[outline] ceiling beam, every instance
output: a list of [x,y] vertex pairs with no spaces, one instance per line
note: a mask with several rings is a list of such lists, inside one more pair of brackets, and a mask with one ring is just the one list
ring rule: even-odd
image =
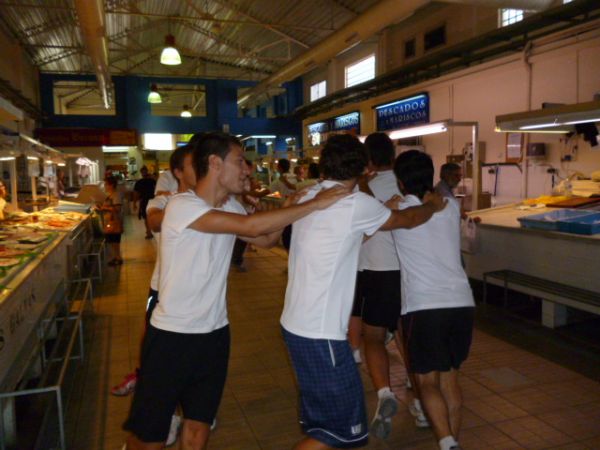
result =
[[77,26],[76,20],[71,15],[66,16],[47,21],[18,31],[19,35],[20,35],[25,39],[31,38],[47,32],[55,30],[59,28],[68,27],[73,27]]
[[[277,26],[281,26],[283,25],[269,24],[265,23],[256,17],[242,10],[232,2],[227,0],[212,0],[216,3],[243,17],[247,18],[252,23],[260,26],[306,49],[310,48],[310,46],[304,42],[294,37],[287,33],[275,28]],[[285,25],[285,28],[291,29],[295,28],[293,26]],[[308,31],[314,31],[313,29]]]
[[[248,20],[223,19],[202,13],[200,17],[190,16],[173,15],[118,9],[108,9],[104,11],[108,14],[137,16],[149,18],[158,18],[171,21],[192,22],[205,21],[237,25],[248,25],[264,27],[278,33],[282,33],[274,27],[289,29],[295,29],[308,32],[321,31],[331,31],[333,30],[309,26],[305,25],[289,24],[265,23],[248,15],[242,11],[233,11],[250,19]],[[234,6],[229,6],[224,3],[223,5],[229,9],[234,10]],[[284,33],[287,39],[296,40],[293,37]],[[217,1],[214,3],[222,3]]]

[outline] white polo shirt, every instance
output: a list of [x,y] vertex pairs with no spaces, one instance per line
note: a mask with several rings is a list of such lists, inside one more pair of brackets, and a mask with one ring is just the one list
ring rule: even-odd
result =
[[[394,240],[401,264],[402,314],[422,310],[474,306],[473,295],[466,275],[462,267],[460,257],[460,207],[456,199],[448,199],[448,205],[441,211],[433,215],[429,221],[412,229],[398,229],[393,231]],[[400,209],[421,205],[421,201],[415,195],[408,195],[403,202],[398,205]]]
[[187,227],[194,221],[212,209],[216,209],[245,215],[244,209],[232,196],[222,208],[214,208],[192,191],[175,195],[169,200],[161,228],[159,294],[160,300],[151,318],[151,324],[159,329],[182,333],[208,333],[228,324],[226,305],[227,278],[235,236],[230,234],[215,234],[199,232]]
[[[155,263],[150,284],[150,288],[153,290],[158,291],[159,287],[160,259],[160,232],[153,232],[153,235],[156,241],[156,247],[157,251]],[[149,200],[146,209],[147,212],[151,209],[155,209],[164,210],[166,207],[170,197],[163,195],[159,195]]]
[[[359,261],[359,270],[382,271],[395,271],[400,270],[400,265],[396,251],[391,231],[378,231],[372,237],[362,244]],[[387,170],[378,173],[369,183],[369,187],[377,200],[384,203],[395,195],[401,195],[397,183],[396,178],[392,170]]]
[[[374,198],[361,192],[356,192],[340,200],[327,209],[316,211],[295,222],[293,228],[289,260],[289,276],[281,322],[282,326],[291,333],[308,338],[320,339],[345,340],[353,301],[357,267],[360,247],[364,234],[373,235],[389,218],[391,211]],[[339,184],[332,181],[324,181],[310,189],[301,201],[312,199],[322,188],[326,188]]]

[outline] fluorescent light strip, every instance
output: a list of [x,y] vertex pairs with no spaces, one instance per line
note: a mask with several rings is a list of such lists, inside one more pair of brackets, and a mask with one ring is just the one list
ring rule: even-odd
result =
[[445,122],[440,123],[436,123],[415,127],[392,131],[387,133],[391,139],[399,139],[426,135],[444,132],[448,131],[447,130],[447,126]]
[[495,132],[499,132],[520,133],[534,133],[543,134],[547,133],[552,134],[566,134],[571,132],[572,130],[557,129],[551,130],[539,130],[507,129],[502,129],[496,126],[495,131]]
[[564,125],[574,125],[578,124],[587,123],[600,122],[600,117],[597,118],[582,120],[567,122],[564,123]]
[[39,158],[34,156],[27,156],[27,159],[33,161],[39,161]]
[[11,156],[7,156],[9,157],[0,157],[0,161],[10,161],[15,160],[15,157]]
[[541,128],[553,127],[563,125],[562,123],[557,123],[559,122],[555,121],[551,123],[546,123],[540,124],[530,125],[519,127],[520,131],[521,130],[540,129]]

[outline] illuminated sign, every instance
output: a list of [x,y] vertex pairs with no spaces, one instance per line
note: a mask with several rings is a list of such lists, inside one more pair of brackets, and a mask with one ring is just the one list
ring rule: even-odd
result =
[[388,103],[375,107],[377,119],[377,130],[381,131],[397,129],[405,127],[429,122],[429,95],[425,93]]

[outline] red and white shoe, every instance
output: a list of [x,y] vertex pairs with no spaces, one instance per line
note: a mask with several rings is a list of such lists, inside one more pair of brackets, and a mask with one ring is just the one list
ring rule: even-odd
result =
[[116,396],[126,396],[132,393],[135,389],[137,381],[137,372],[133,372],[126,375],[122,381],[117,385],[111,388],[110,393]]

